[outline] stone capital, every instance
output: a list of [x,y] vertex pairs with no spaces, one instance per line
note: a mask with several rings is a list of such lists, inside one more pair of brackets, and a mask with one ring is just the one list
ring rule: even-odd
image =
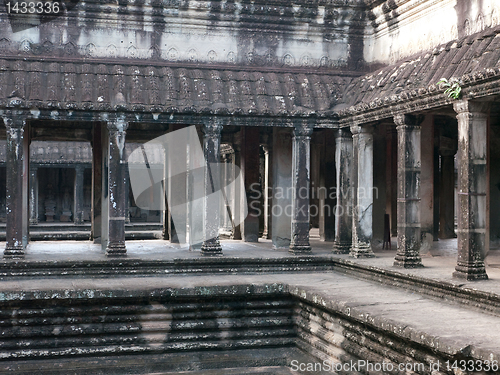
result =
[[423,115],[401,114],[400,114],[394,116],[394,122],[396,125],[398,129],[411,128],[419,128],[424,119]]
[[462,100],[454,103],[453,106],[454,110],[457,114],[468,113],[481,113],[487,115],[489,111],[490,107],[490,102],[475,102],[468,100]]
[[26,122],[26,121],[28,117],[25,111],[19,110],[12,110],[10,111],[6,111],[2,114],[2,118],[7,129],[24,129]]
[[350,126],[350,130],[353,136],[360,134],[372,134],[374,130],[374,126],[369,124],[361,126],[362,125],[352,125]]
[[222,132],[223,126],[219,121],[212,119],[206,122],[205,122],[202,128],[202,131],[205,136],[220,136],[221,132]]
[[294,126],[294,137],[309,137],[311,136],[313,132],[313,128],[310,124],[306,123],[301,123]]
[[83,173],[85,168],[84,165],[80,164],[76,164],[78,165],[75,165],[75,171],[79,173]]
[[107,121],[107,127],[109,132],[114,132],[125,133],[128,127],[128,122],[126,118],[125,114],[118,114],[113,118]]
[[352,139],[352,133],[351,133],[349,128],[339,128],[335,130],[335,138],[336,140],[345,139]]

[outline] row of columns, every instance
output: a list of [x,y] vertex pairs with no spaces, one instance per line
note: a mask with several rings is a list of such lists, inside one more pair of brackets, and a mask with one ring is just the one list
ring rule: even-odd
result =
[[[470,280],[487,279],[484,263],[486,249],[487,159],[487,131],[488,105],[464,100],[455,103],[454,108],[458,121],[458,163],[459,167],[458,194],[458,259],[453,276]],[[354,257],[372,257],[373,253],[371,248],[373,195],[369,193],[373,189],[373,136],[369,125],[338,129],[336,138],[337,205],[335,239],[333,249],[334,253],[348,253]],[[397,229],[398,247],[394,263],[396,267],[414,268],[423,266],[420,254],[421,236],[420,202],[421,156],[421,124],[424,116],[407,114],[393,116],[397,131]],[[445,160],[450,164],[454,160],[452,155]],[[449,164],[447,168],[453,170]]]
[[[455,276],[470,279],[487,278],[484,267],[486,224],[486,144],[487,114],[485,105],[465,101],[455,102],[459,128],[459,188],[458,259]],[[371,126],[365,125],[337,130],[335,151],[337,188],[336,223],[334,253],[348,253],[354,257],[371,257],[373,190],[373,135]],[[125,154],[125,141],[128,124],[124,114],[103,118],[107,125],[107,131],[102,135],[98,129],[94,135],[94,165],[101,163],[104,174],[101,178],[94,173],[93,236],[100,238],[108,256],[121,256],[126,254],[125,233],[127,182]],[[397,130],[398,155],[397,196],[398,247],[394,265],[402,267],[420,267],[420,179],[421,167],[420,130],[421,116],[406,114],[393,117]],[[3,114],[7,137],[7,241],[4,256],[8,258],[23,258],[28,238],[28,167],[29,143],[24,134],[26,126],[26,114],[13,110]],[[291,213],[290,253],[298,254],[310,252],[309,233],[310,218],[309,203],[311,126],[306,122],[299,122],[293,127],[291,179]],[[217,256],[222,254],[219,238],[219,223],[221,202],[211,200],[203,206],[204,239],[201,249],[202,255]],[[208,165],[219,162],[222,125],[215,117],[203,125],[204,156]],[[243,128],[244,135],[240,147],[243,170],[246,163],[258,163],[259,132],[257,128]],[[250,214],[242,226],[242,236],[248,241],[256,241],[258,234],[258,216],[249,209]],[[250,173],[245,176],[245,190],[238,193],[250,196],[249,190],[259,177]],[[205,173],[206,196],[214,192],[214,179],[218,181],[219,177]],[[271,162],[284,162],[268,155],[273,148],[268,148],[266,162],[268,171],[280,169],[278,165],[270,168]],[[268,209],[264,214],[266,225],[265,236],[269,236],[271,215]],[[267,183],[272,179],[284,179],[283,175],[266,175]],[[83,215],[82,207],[75,207],[75,218]],[[270,201],[268,189],[264,189],[266,203]],[[77,174],[77,178],[83,179],[83,174]],[[99,209],[101,196],[104,201]]]

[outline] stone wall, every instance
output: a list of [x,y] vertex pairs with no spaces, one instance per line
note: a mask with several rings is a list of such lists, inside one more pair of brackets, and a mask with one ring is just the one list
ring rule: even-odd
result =
[[372,9],[368,16],[369,22],[365,37],[364,59],[370,64],[391,64],[403,58],[423,51],[430,50],[439,45],[455,39],[460,39],[499,24],[500,4],[494,0],[469,0],[465,1],[457,0],[389,0],[382,2],[372,1]]
[[[112,374],[133,370],[137,373],[221,369],[229,367],[250,368],[272,364],[289,368],[293,359],[299,362],[326,361],[333,363],[356,362],[360,359],[374,363],[423,363],[427,364],[458,359],[478,359],[481,355],[472,351],[462,352],[441,343],[441,339],[433,337],[383,317],[375,317],[363,312],[362,307],[350,307],[333,296],[324,296],[306,288],[275,284],[252,284],[153,289],[149,290],[94,289],[25,291],[20,299],[18,292],[2,292],[2,308],[0,312],[0,325],[2,329],[2,342],[0,346],[0,371],[8,370],[15,374],[26,374],[35,368],[37,373],[63,374],[76,371],[81,374],[106,372]],[[340,371],[347,374],[358,373],[351,371]]]
[[355,68],[358,60],[362,59],[362,32],[364,28],[364,2],[354,0],[310,2],[302,0],[291,3],[283,0],[263,1],[237,0],[169,0],[163,2],[152,0],[109,2],[92,1],[78,2],[73,9],[53,21],[29,28],[22,25],[10,27],[8,22],[2,22],[0,28],[0,49],[16,53],[88,58],[146,59],[198,63],[226,63],[239,65],[327,67]]

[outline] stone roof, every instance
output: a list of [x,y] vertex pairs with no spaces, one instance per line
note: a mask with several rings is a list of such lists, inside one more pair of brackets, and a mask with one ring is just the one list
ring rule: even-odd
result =
[[0,106],[10,106],[13,98],[24,108],[36,107],[43,109],[98,110],[108,111],[119,110],[197,114],[231,114],[281,116],[307,116],[329,110],[336,102],[344,86],[351,78],[320,71],[310,71],[280,72],[230,69],[212,67],[208,65],[191,67],[123,65],[95,63],[64,63],[45,61],[29,61],[0,59]]
[[[459,40],[453,40],[434,49],[402,60],[395,64],[354,79],[346,86],[342,99],[343,104],[337,107],[340,116],[347,122],[351,120],[353,116],[362,116],[369,113],[372,120],[376,120],[388,114],[398,110],[410,112],[417,110],[445,105],[452,102],[436,84],[443,77],[449,79],[453,78],[458,80],[462,87],[462,94],[464,98],[475,98],[492,94],[499,90],[497,81],[500,77],[500,68],[498,64],[500,57],[500,27],[495,27]],[[417,104],[404,107],[409,102]],[[392,108],[384,112],[384,108]]]

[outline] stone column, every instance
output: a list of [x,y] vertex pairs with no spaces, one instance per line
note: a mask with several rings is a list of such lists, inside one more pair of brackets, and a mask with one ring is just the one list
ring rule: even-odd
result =
[[106,256],[122,256],[126,255],[125,237],[125,219],[126,185],[125,170],[126,166],[125,161],[125,140],[128,123],[124,115],[118,114],[116,118],[108,122],[107,126],[108,130],[108,197],[109,201],[108,210],[108,243],[106,249]]
[[26,172],[24,160],[28,158],[29,154],[25,148],[24,132],[26,124],[26,116],[20,111],[13,111],[3,115],[3,120],[6,127],[7,145],[6,154],[6,247],[4,253],[4,258],[24,258],[28,234],[27,221],[26,219],[28,211],[28,207],[23,205],[23,195],[27,193],[28,184],[25,181]]
[[29,186],[30,190],[29,197],[30,214],[29,223],[30,225],[34,225],[38,224],[38,180],[37,176],[38,166],[30,166],[30,173]]
[[335,149],[334,129],[326,129],[323,131],[324,141],[324,157],[321,164],[321,185],[320,183],[321,190],[320,207],[321,211],[323,240],[327,242],[333,242],[335,239],[335,212],[336,200],[334,192],[336,185]]
[[[188,218],[187,205],[183,203],[188,201],[188,183],[186,174],[177,174],[177,170],[188,170],[188,165],[186,143],[180,142],[176,144],[169,144],[167,152],[168,166],[168,182],[167,184],[169,213],[168,218],[168,225],[171,243],[183,244],[187,242],[187,230]],[[180,125],[174,124],[170,126],[170,133],[184,128]],[[191,227],[191,232],[195,229]]]
[[398,191],[397,200],[397,223],[398,247],[394,265],[399,267],[410,268],[423,267],[420,256],[421,236],[420,209],[420,185],[421,163],[421,129],[420,124],[423,120],[422,116],[406,115],[398,115],[394,117],[394,121],[397,126],[398,140],[397,165],[398,169],[397,178],[397,187]]
[[306,123],[296,125],[294,129],[292,145],[292,226],[291,241],[289,251],[294,254],[307,253],[311,253],[311,247],[309,241],[310,219],[310,211],[309,202],[310,194],[309,190],[310,180],[310,144],[311,136],[313,131],[312,127]]
[[[206,256],[222,256],[222,250],[219,239],[220,211],[220,204],[215,193],[221,188],[220,183],[220,165],[218,165],[220,157],[220,149],[222,125],[216,120],[211,119],[203,125],[204,143],[204,154],[207,165],[204,178],[205,188],[205,195],[203,213],[204,237],[205,239],[201,247],[201,255]],[[211,196],[209,200],[207,196]]]
[[130,176],[128,162],[127,162],[123,165],[125,176],[125,222],[126,224],[130,224]]
[[263,239],[271,239],[272,233],[271,229],[272,225],[272,216],[271,212],[272,206],[272,135],[270,138],[268,134],[265,134],[266,142],[264,146],[264,182],[263,191],[264,205],[263,209],[264,219],[264,228],[262,236]]
[[74,224],[78,225],[79,224],[83,224],[84,220],[83,221],[84,213],[84,165],[77,165],[75,168],[74,196]]
[[[227,233],[229,233],[231,238],[233,234],[234,230],[234,222],[235,218],[234,207],[234,189],[226,189],[226,195],[227,193],[224,209],[225,210],[224,214],[226,218],[225,220],[227,224],[226,229]],[[225,173],[226,171],[226,179],[223,186],[226,186],[233,183],[235,179],[234,148],[231,146],[226,156]]]
[[346,254],[350,252],[352,244],[352,217],[353,199],[352,176],[353,150],[353,143],[352,136],[348,129],[342,128],[337,130],[335,139],[336,147],[335,153],[336,173],[337,200],[335,218],[335,239],[333,247],[333,252],[339,254]]
[[170,240],[170,225],[169,227],[170,222],[169,199],[168,175],[169,173],[168,154],[168,150],[165,150],[163,162],[163,180],[164,204],[164,209],[162,213],[163,218],[162,223],[162,239],[166,240]]
[[371,244],[372,238],[373,223],[372,219],[373,205],[373,126],[352,126],[351,131],[353,135],[353,166],[352,170],[353,210],[352,245],[350,252],[350,256],[357,258],[362,257],[374,257]]
[[[221,221],[221,226],[223,231],[227,233],[227,232],[231,231],[231,227],[230,218],[228,214],[228,208],[225,201],[221,199],[220,203]],[[229,171],[229,164],[230,162],[229,157],[229,153],[225,153],[220,156],[222,165],[221,166],[221,180],[223,183],[222,187],[228,185]]]
[[458,125],[458,208],[458,259],[453,276],[470,280],[488,279],[484,264],[484,258],[487,250],[486,245],[486,210],[487,198],[486,194],[487,184],[487,132],[488,108],[487,103],[476,103],[464,100],[454,103],[454,109],[457,113]]
[[259,154],[259,128],[243,126],[240,131],[241,159],[241,169],[244,179],[244,192],[246,195],[248,214],[240,226],[243,239],[246,242],[258,242],[259,232],[259,213],[260,209],[259,194],[259,165],[260,161]]
[[103,201],[102,203],[103,191],[103,151],[104,147],[103,142],[103,133],[102,129],[103,127],[102,123],[96,123],[93,128],[92,141],[92,180],[91,203],[91,237],[93,243],[100,244],[102,243],[102,230],[103,226],[102,221],[102,215]]
[[[233,184],[234,188],[232,194],[233,198],[232,203],[233,203],[232,207],[233,218],[239,222],[241,221],[240,217],[241,213],[240,208],[240,198],[243,191],[243,187],[238,184]],[[240,143],[238,139],[237,142],[233,143],[234,154],[233,159],[233,166],[240,167],[241,165],[241,160]],[[231,239],[236,240],[242,240],[241,229],[241,225],[235,225],[232,232]],[[236,169],[233,167],[233,175],[236,179]],[[240,173],[242,173],[241,170],[240,168]]]
[[444,239],[456,237],[454,225],[455,215],[455,173],[454,160],[455,150],[440,150],[441,160],[440,183],[440,195],[439,204],[440,208],[439,213],[439,238]]

